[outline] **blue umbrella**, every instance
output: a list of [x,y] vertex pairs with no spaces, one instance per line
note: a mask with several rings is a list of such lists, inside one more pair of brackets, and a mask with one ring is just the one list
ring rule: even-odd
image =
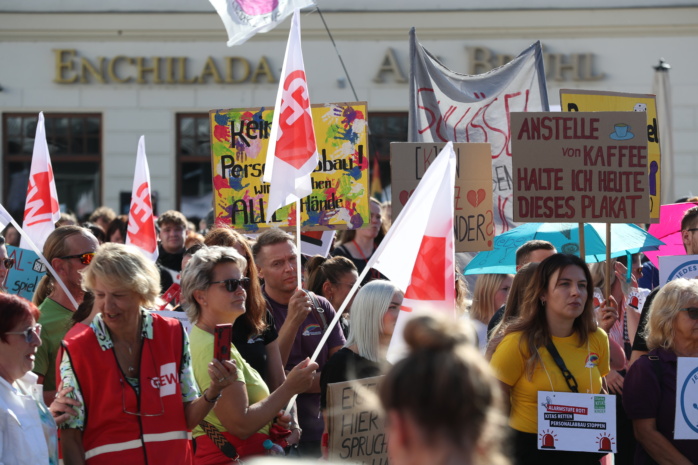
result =
[[[579,223],[526,223],[495,237],[493,250],[478,253],[469,263],[464,270],[464,275],[483,274],[512,274],[516,272],[515,254],[517,249],[527,241],[536,239],[549,241],[555,246],[558,252],[579,255]],[[611,257],[617,257],[649,250],[656,250],[664,243],[634,224],[612,223],[611,228]],[[606,223],[584,223],[585,261],[589,263],[606,261]]]

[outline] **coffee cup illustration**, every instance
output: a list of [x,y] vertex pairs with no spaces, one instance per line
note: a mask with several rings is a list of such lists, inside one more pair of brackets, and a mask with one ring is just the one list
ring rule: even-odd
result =
[[627,140],[633,138],[634,134],[631,132],[632,128],[628,124],[622,123],[616,123],[614,126],[614,132],[610,134],[610,138],[614,140]]

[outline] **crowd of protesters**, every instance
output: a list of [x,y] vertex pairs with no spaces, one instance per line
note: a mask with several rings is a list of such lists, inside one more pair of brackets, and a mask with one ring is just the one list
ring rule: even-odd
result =
[[[275,228],[250,238],[227,226],[197,227],[178,211],[166,211],[157,217],[159,259],[154,263],[126,242],[129,218],[102,206],[81,224],[73,215],[64,214],[42,250],[58,276],[47,273],[37,286],[32,302],[0,292],[0,464],[82,464],[160,463],[229,464],[241,459],[275,454],[313,460],[328,460],[328,384],[386,374],[378,394],[385,413],[391,464],[610,464],[608,454],[542,450],[538,446],[538,391],[609,393],[617,396],[617,464],[698,463],[698,441],[673,439],[678,357],[698,357],[698,282],[681,278],[652,291],[643,288],[641,255],[613,260],[610,277],[602,264],[588,265],[575,256],[560,254],[546,241],[529,241],[516,252],[516,275],[480,275],[470,296],[462,276],[457,279],[457,323],[437,316],[414,317],[403,330],[409,353],[392,367],[386,357],[404,293],[376,270],[369,270],[355,295],[348,295],[391,225],[383,213],[391,208],[371,198],[368,227],[340,233],[329,257],[303,257],[303,287],[298,283],[296,238]],[[686,254],[698,253],[698,209],[688,209],[681,225]],[[13,264],[5,245],[19,246],[19,233],[9,225],[0,237],[0,280],[3,284]],[[230,361],[213,358],[215,327],[232,323]],[[151,311],[165,308],[185,313],[192,326],[188,333],[179,321]],[[336,312],[349,299],[338,326],[328,327]],[[327,338],[315,361],[309,361],[327,330]],[[608,300],[599,294],[608,282],[611,292]]]

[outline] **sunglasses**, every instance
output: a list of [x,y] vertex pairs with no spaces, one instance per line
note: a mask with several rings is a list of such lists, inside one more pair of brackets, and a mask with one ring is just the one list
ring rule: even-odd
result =
[[249,287],[250,282],[249,278],[245,277],[240,279],[230,279],[219,281],[211,282],[211,284],[224,283],[227,291],[232,293],[238,289],[238,286],[247,291]]
[[66,259],[79,258],[82,264],[87,265],[89,265],[94,257],[95,253],[96,252],[88,252],[80,254],[60,257],[57,257],[61,259]]
[[37,339],[40,339],[41,330],[42,328],[41,324],[38,323],[30,327],[23,331],[6,332],[5,334],[25,335],[24,336],[26,343],[31,343],[35,335]]
[[688,315],[691,320],[698,320],[698,307],[690,307],[688,308],[683,308],[679,310],[682,311],[687,311]]
[[13,258],[6,258],[2,260],[1,261],[5,268],[9,270],[10,269],[14,266],[15,262],[15,259]]

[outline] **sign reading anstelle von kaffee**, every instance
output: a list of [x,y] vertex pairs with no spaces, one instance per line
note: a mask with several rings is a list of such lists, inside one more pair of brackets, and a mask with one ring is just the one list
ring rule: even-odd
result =
[[580,112],[576,113],[512,113],[512,156],[514,191],[514,220],[521,222],[603,222],[616,223],[649,222],[649,202],[646,114],[633,112]]

